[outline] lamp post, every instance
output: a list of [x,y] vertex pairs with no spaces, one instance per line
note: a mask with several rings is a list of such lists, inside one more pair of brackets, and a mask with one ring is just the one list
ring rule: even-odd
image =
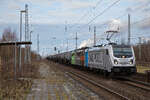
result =
[[33,31],[30,31],[30,42],[32,39],[32,35]]
[[[28,58],[29,61],[29,65],[31,62],[31,45],[29,45],[29,49],[28,54],[29,60]],[[31,38],[33,31],[30,31],[30,43],[32,39]]]
[[[25,10],[21,10],[20,13],[20,43],[22,40],[22,13],[23,13],[27,12]],[[19,56],[20,54],[19,59],[19,67],[20,73],[22,71],[21,64],[21,55],[22,57],[21,52],[21,45],[20,48],[20,52]]]

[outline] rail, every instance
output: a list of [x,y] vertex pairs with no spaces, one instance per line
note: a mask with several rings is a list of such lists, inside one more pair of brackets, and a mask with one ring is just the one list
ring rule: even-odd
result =
[[130,100],[128,97],[124,96],[121,94],[117,92],[115,92],[115,91],[108,88],[101,84],[94,81],[90,79],[88,79],[88,77],[82,75],[82,76],[77,74],[73,72],[67,72],[67,74],[71,75],[69,74],[75,75],[75,76],[88,82],[93,85],[103,89],[108,92],[117,96],[122,100]]
[[126,84],[139,88],[146,91],[150,92],[150,84],[148,83],[143,82],[135,80],[128,78],[122,78],[124,79]]

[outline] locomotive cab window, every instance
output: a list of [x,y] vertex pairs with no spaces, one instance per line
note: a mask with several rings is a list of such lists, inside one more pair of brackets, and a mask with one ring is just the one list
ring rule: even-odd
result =
[[113,53],[115,57],[122,58],[128,58],[133,56],[131,47],[130,46],[122,47],[117,46],[116,48],[114,45],[113,49]]

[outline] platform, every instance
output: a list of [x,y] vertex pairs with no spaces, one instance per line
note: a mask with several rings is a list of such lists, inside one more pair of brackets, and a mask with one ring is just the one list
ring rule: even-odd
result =
[[42,62],[41,64],[40,62],[39,74],[40,72],[40,78],[38,79],[34,79],[34,83],[32,87],[31,92],[27,95],[27,99],[25,100],[100,100],[99,96],[94,93],[81,84],[74,80],[70,77],[64,72],[56,69],[57,64],[53,63],[49,64],[51,65]]

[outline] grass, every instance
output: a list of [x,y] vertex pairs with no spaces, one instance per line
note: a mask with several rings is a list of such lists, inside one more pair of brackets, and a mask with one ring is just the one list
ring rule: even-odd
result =
[[10,75],[8,76],[7,74],[7,77],[4,77],[0,76],[0,100],[26,100],[27,94],[29,94],[30,91],[33,83],[32,79],[37,78],[38,78],[39,75],[38,70],[38,66],[39,62],[31,62],[33,63],[29,66],[23,67],[27,69],[22,69],[24,70],[22,78],[17,78],[17,80],[14,80],[13,77],[12,79]]
[[32,81],[30,80],[15,80],[17,81],[11,80],[2,80],[0,86],[1,84],[0,95],[0,100],[11,100],[9,99],[14,100],[25,100],[26,96],[29,92],[29,89],[30,91],[32,85]]
[[145,73],[146,70],[150,70],[150,67],[141,66],[137,66],[137,72],[140,73]]

